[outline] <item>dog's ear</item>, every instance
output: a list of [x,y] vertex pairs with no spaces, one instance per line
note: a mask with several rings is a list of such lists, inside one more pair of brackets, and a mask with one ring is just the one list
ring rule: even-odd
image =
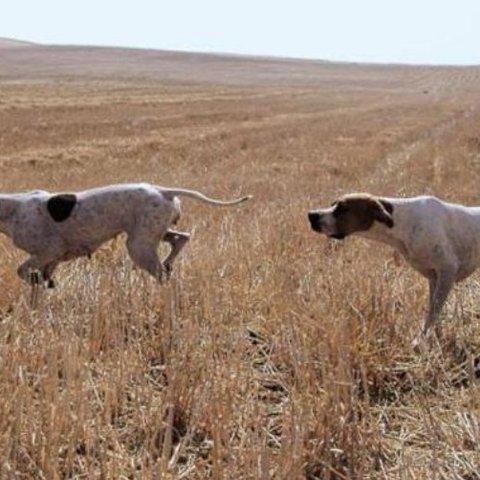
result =
[[54,221],[58,222],[62,222],[66,220],[70,217],[71,213],[77,202],[77,197],[73,194],[58,194],[51,197],[47,202],[47,209]]
[[387,200],[383,199],[384,198],[379,198],[378,200],[380,203],[390,215],[392,215],[394,210],[394,207],[392,203]]
[[379,199],[375,202],[376,206],[374,214],[374,218],[378,221],[385,224],[388,228],[392,228],[394,225],[393,216],[392,218],[393,209],[393,205],[388,201]]

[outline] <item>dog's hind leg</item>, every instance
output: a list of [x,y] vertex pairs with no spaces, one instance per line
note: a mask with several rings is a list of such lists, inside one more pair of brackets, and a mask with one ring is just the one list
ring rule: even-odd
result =
[[188,233],[174,231],[169,229],[163,239],[166,242],[170,244],[171,250],[168,255],[163,262],[167,275],[170,275],[173,267],[173,262],[179,253],[187,243],[190,237]]
[[136,265],[149,273],[160,282],[162,282],[163,276],[165,269],[158,256],[157,249],[158,243],[148,238],[134,234],[129,236],[127,240],[127,246],[128,252],[132,260]]

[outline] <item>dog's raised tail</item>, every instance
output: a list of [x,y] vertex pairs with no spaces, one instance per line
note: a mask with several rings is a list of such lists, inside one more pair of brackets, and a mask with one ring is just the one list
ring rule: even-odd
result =
[[202,193],[194,190],[185,189],[181,189],[159,188],[160,192],[166,197],[171,200],[175,197],[186,197],[194,199],[207,204],[221,206],[231,206],[239,204],[249,200],[254,197],[249,195],[236,199],[227,201],[214,199],[208,197]]

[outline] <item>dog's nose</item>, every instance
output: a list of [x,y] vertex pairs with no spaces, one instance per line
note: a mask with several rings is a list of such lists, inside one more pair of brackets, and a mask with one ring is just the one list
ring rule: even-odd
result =
[[310,223],[313,228],[318,227],[320,224],[320,216],[318,213],[314,212],[309,212],[308,214],[308,218]]

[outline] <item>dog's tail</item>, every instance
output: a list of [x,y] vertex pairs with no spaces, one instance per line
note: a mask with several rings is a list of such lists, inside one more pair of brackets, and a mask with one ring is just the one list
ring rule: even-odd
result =
[[185,189],[181,189],[159,188],[159,191],[166,197],[171,200],[175,197],[180,196],[191,198],[207,204],[221,206],[230,206],[239,204],[244,202],[252,198],[251,194],[237,199],[231,200],[226,201],[213,199],[206,196],[200,192],[192,190]]

